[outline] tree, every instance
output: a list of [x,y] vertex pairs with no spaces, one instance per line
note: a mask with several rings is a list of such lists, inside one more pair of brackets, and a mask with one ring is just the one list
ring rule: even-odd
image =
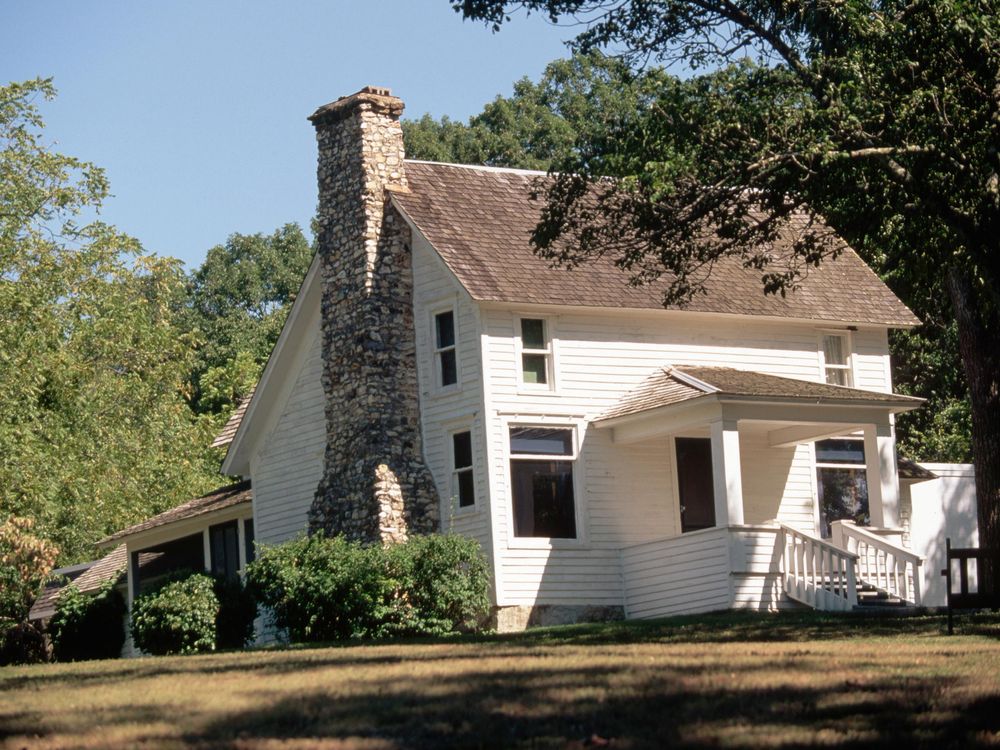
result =
[[34,535],[34,522],[30,519],[11,516],[0,527],[0,641],[6,629],[26,620],[32,603],[39,593],[54,565],[58,552],[57,548],[46,540]]
[[209,249],[205,262],[190,276],[186,325],[203,339],[191,373],[193,409],[199,413],[226,415],[253,387],[279,335],[290,307],[310,265],[313,251],[298,224],[287,224],[271,234],[231,235],[225,243]]
[[63,565],[92,557],[93,543],[105,535],[200,493],[216,482],[214,460],[207,448],[211,433],[194,419],[183,397],[184,375],[190,370],[194,339],[179,327],[178,314],[184,299],[184,276],[177,261],[144,253],[138,242],[97,220],[79,226],[75,220],[82,212],[97,212],[109,189],[104,173],[95,165],[54,152],[42,139],[43,123],[36,102],[55,96],[51,81],[37,80],[0,87],[0,516],[16,515],[34,520],[35,533],[58,544]]
[[[715,73],[667,83],[654,101],[618,123],[603,140],[585,138],[558,167],[559,173],[547,191],[548,204],[533,239],[541,255],[568,265],[610,252],[641,282],[667,273],[671,283],[665,302],[681,303],[702,292],[704,279],[721,256],[735,256],[759,271],[765,293],[789,293],[810,267],[839,252],[837,240],[823,229],[828,223],[855,245],[878,249],[885,273],[924,297],[943,296],[949,300],[970,399],[981,542],[1000,548],[1000,352],[993,342],[1000,323],[997,251],[1000,231],[1000,14],[989,0],[847,0],[837,3],[730,0],[525,0],[451,0],[456,10],[500,29],[514,6],[547,14],[552,21],[571,17],[585,24],[575,43],[579,49],[614,48],[641,73],[643,63],[684,61],[693,69],[719,65]],[[781,231],[795,236],[793,252],[778,258],[768,248]]]

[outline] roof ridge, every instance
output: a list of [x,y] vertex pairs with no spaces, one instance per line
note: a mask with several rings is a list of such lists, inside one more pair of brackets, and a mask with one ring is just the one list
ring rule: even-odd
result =
[[406,158],[403,163],[416,164],[422,164],[457,168],[478,171],[517,174],[539,176],[548,176],[548,171],[508,167],[452,163],[426,160],[412,159]]
[[667,374],[684,384],[693,387],[706,393],[712,393],[719,392],[721,389],[709,383],[683,371],[683,365],[666,366],[664,370]]

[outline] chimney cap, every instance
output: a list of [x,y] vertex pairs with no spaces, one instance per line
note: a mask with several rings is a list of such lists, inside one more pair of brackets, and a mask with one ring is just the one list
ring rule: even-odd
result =
[[397,118],[401,115],[404,107],[402,100],[391,95],[391,89],[387,87],[368,85],[353,94],[340,97],[335,101],[319,107],[308,119],[315,125],[327,122],[335,122],[350,116],[361,104],[368,104],[370,108],[377,112]]

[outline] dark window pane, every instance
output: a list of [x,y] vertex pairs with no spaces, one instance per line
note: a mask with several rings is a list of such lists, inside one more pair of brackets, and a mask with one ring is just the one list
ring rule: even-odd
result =
[[475,501],[474,474],[472,470],[468,470],[457,473],[459,507],[466,507],[474,505]]
[[438,353],[441,371],[440,375],[442,387],[457,383],[457,372],[456,351],[454,349]]
[[559,455],[572,455],[572,429],[541,428],[537,427],[511,427],[510,432],[510,450],[512,454]]
[[832,335],[823,337],[825,363],[829,365],[846,365],[847,361],[844,344],[845,342],[844,337],[837,335]]
[[437,349],[443,348],[455,345],[454,319],[454,315],[452,311],[448,311],[435,316]]
[[544,321],[540,319],[521,319],[521,329],[522,347],[526,349],[542,349],[546,348],[546,341],[544,327]]
[[213,526],[209,528],[211,555],[211,570],[214,575],[224,577],[231,580],[236,578],[239,564],[238,555],[238,534],[237,523],[235,521]]
[[461,432],[453,435],[454,464],[454,468],[458,469],[472,466],[471,432]]
[[825,375],[826,382],[829,384],[844,386],[849,386],[847,369],[827,368]]
[[245,559],[248,564],[254,561],[255,557],[255,549],[254,542],[255,538],[254,533],[254,528],[252,519],[245,519],[244,525]]
[[864,448],[863,440],[843,439],[818,440],[815,445],[816,453],[816,462],[821,463],[832,463],[865,465]]
[[522,378],[524,383],[535,384],[547,384],[547,355],[543,354],[522,354]]
[[821,535],[827,539],[831,534],[830,524],[837,520],[851,520],[862,526],[867,526],[870,522],[866,474],[863,470],[851,469],[818,468],[817,472],[821,522]]
[[574,497],[572,474],[572,461],[550,461],[512,460],[511,464],[515,537],[576,538]]

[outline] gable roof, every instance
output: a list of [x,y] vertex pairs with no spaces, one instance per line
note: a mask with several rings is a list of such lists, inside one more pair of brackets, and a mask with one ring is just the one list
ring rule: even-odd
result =
[[604,421],[711,395],[750,400],[776,400],[817,404],[830,404],[884,406],[893,409],[909,409],[920,405],[924,399],[890,393],[876,392],[723,367],[693,366],[661,367],[635,389],[627,393],[613,406],[594,420]]
[[[406,171],[409,191],[392,191],[392,201],[423,234],[476,301],[648,309],[662,309],[663,294],[670,282],[665,278],[640,287],[628,286],[628,274],[615,266],[610,258],[599,258],[576,269],[554,268],[534,254],[528,238],[538,222],[544,199],[532,200],[531,193],[542,173],[407,160]],[[696,296],[684,309],[697,312],[739,314],[907,327],[920,322],[846,244],[842,255],[808,271],[799,288],[785,297],[763,294],[760,272],[744,268],[739,258],[725,258],[718,263],[706,285],[707,294]]]
[[162,526],[220,510],[243,503],[248,503],[252,501],[251,481],[247,480],[221,488],[206,495],[189,501],[132,526],[117,532],[99,541],[98,545],[105,545],[128,536]]
[[256,387],[254,386],[239,403],[220,432],[211,443],[210,447],[215,448],[228,446],[233,440],[237,432],[249,405],[254,395]]

